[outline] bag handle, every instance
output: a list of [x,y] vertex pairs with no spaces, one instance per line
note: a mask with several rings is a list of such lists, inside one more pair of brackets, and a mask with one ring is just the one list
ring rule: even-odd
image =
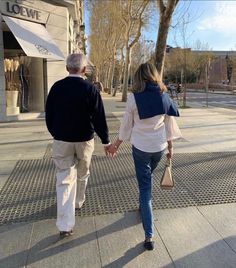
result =
[[171,167],[172,163],[171,158],[167,158],[165,166],[167,167]]

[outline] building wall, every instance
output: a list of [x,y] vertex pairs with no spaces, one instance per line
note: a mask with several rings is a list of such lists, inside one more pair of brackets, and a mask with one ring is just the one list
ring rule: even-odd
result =
[[210,79],[210,83],[222,83],[222,81],[226,81],[227,79],[227,69],[226,65],[225,56],[218,56],[217,58],[212,61],[210,69],[210,73],[209,77]]
[[[233,63],[233,68],[231,80],[231,85],[236,85],[236,51],[215,51],[211,50],[211,51],[196,50],[192,50],[193,54],[194,53],[206,53],[206,55],[210,55],[214,57],[211,61],[209,72],[209,82],[211,83],[215,83],[222,84],[222,83],[227,81],[227,70],[226,57],[227,55],[232,59]],[[184,49],[180,48],[174,48],[168,47],[168,51],[167,55],[171,55],[171,53],[184,51]],[[200,81],[201,83],[205,83],[205,71],[201,73]],[[186,49],[190,51],[191,51],[190,49]],[[180,57],[181,59],[181,55],[180,53]],[[178,57],[175,58],[178,59]]]
[[[6,119],[6,99],[5,84],[4,67],[4,61],[3,63],[4,57],[3,39],[2,28],[2,24],[0,23],[0,121],[5,121]],[[0,13],[0,20],[1,21],[2,18]]]
[[[50,5],[50,9],[49,10],[50,14],[46,25],[46,28],[53,38],[58,45],[60,49],[65,57],[66,58],[68,54],[68,45],[69,37],[68,33],[69,25],[68,26],[69,20],[69,14],[67,8],[58,6],[55,9],[55,6]],[[47,64],[46,72],[47,78],[47,91],[48,93],[50,89],[54,82],[58,80],[67,75],[67,73],[65,67],[65,61],[46,60]]]
[[[212,61],[210,71],[210,83],[226,83],[228,79],[227,76],[227,66],[225,56],[226,58],[227,52],[223,55],[217,55],[215,59]],[[230,84],[232,85],[236,85],[236,55],[232,54],[234,55],[230,55],[234,65],[232,72],[231,80]],[[211,52],[214,54],[214,51]]]
[[[79,26],[82,22],[82,18],[75,18],[79,13],[73,12],[73,5],[68,8],[66,1],[60,0],[59,2],[52,0],[41,1],[35,0],[23,0],[20,5],[42,12],[42,17],[45,27],[56,43],[66,59],[67,55],[71,52],[76,51],[75,47],[72,46],[76,44],[75,37],[78,36]],[[32,111],[44,111],[44,108],[46,96],[52,85],[56,81],[66,76],[67,72],[65,68],[65,59],[64,61],[48,59],[43,59],[31,58],[31,71],[33,75],[30,82],[34,90],[29,97],[29,106]],[[3,49],[2,24],[0,19],[0,121],[4,121],[6,118],[6,106],[5,85],[5,81],[3,64],[4,56]],[[0,11],[3,11],[3,7],[5,8],[5,3],[10,2],[15,4],[20,2],[15,0],[1,0],[0,7]],[[33,20],[21,15],[7,14],[5,9],[4,10],[5,15],[14,16],[22,19]],[[78,3],[83,3],[82,1],[73,1],[76,3],[75,8],[77,8]],[[74,27],[70,23],[75,21],[78,27]],[[69,40],[75,43],[69,46]],[[72,48],[73,51],[69,51],[69,47]],[[44,77],[44,81],[39,78]],[[71,32],[72,29],[76,32]],[[42,67],[42,66],[44,66],[44,72]],[[70,33],[68,32],[70,27]],[[69,12],[72,12],[70,15]]]

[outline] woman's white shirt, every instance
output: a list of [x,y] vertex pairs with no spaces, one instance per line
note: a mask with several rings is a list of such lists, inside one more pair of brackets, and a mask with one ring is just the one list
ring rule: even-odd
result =
[[133,93],[128,94],[127,102],[125,112],[120,128],[119,133],[119,139],[124,141],[130,140],[131,144],[135,146],[138,149],[145,152],[158,152],[164,150],[167,146],[167,140],[173,140],[182,137],[182,135],[175,119],[173,116],[163,115],[159,115],[146,119],[140,120],[135,100]]

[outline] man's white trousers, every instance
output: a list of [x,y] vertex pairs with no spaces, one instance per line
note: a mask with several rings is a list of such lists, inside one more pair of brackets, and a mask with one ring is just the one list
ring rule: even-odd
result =
[[56,175],[57,183],[56,181],[57,201],[57,220],[56,224],[60,232],[61,231],[69,231],[74,228],[75,222],[75,206],[80,207],[82,206],[85,200],[85,194],[88,178],[90,174],[89,171],[89,167],[91,162],[91,158],[94,150],[94,139],[84,142],[67,142],[56,140],[54,140],[53,145],[53,154],[52,158],[56,166]]

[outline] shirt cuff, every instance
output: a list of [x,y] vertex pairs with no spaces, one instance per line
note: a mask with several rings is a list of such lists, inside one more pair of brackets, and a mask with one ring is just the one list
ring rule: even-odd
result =
[[110,145],[111,145],[110,141],[108,144],[103,144],[104,147],[106,147]]

